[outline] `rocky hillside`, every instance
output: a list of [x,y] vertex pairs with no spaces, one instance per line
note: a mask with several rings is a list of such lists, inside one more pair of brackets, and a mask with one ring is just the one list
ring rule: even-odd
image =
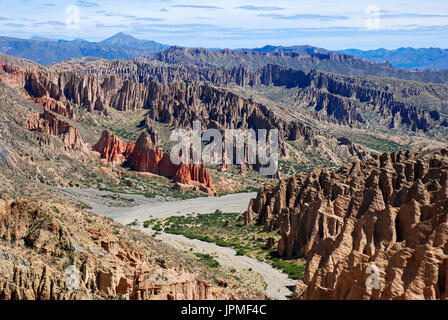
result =
[[356,76],[369,76],[386,77],[427,82],[440,83],[448,83],[448,71],[444,70],[439,71],[427,70],[412,71],[410,70],[396,69],[389,63],[377,63],[340,53],[325,53],[303,54],[285,51],[275,52],[235,51],[227,49],[213,51],[201,48],[183,48],[174,46],[166,50],[157,53],[154,58],[159,61],[172,64],[191,64],[203,67],[222,67],[230,69],[241,65],[255,69],[259,69],[270,64],[275,64],[294,69],[305,71],[316,70],[340,74]]
[[201,82],[211,83],[216,86],[234,86],[251,87],[270,86],[297,89],[291,97],[294,102],[293,109],[297,107],[304,110],[320,121],[325,121],[356,128],[380,128],[384,130],[396,129],[404,131],[427,132],[432,129],[444,131],[448,124],[448,120],[440,115],[447,112],[448,87],[444,85],[432,85],[414,82],[379,78],[365,78],[339,75],[316,71],[300,71],[276,65],[268,65],[257,70],[239,65],[228,69],[221,67],[210,67],[175,64],[165,64],[146,59],[126,61],[74,61],[54,66],[56,70],[74,69],[81,73],[95,75],[103,79],[111,74],[116,74],[123,80],[144,83],[156,81],[168,86],[174,82],[196,83]]
[[[20,200],[0,200],[0,300],[83,300],[87,299],[104,300],[191,300],[253,298],[260,297],[249,289],[223,281],[228,288],[214,286],[186,269],[195,267],[182,254],[160,244],[149,237],[100,217],[62,205],[51,205],[39,202]],[[66,268],[72,264],[80,271],[79,291],[66,287]]]
[[[99,111],[107,116],[109,107],[122,111],[134,111],[144,109],[148,110],[147,116],[152,120],[170,125],[175,127],[190,128],[193,121],[198,120],[202,121],[204,128],[217,128],[222,130],[226,128],[261,129],[277,128],[283,138],[293,141],[302,139],[309,145],[318,146],[323,139],[317,138],[322,134],[317,130],[308,126],[297,117],[285,117],[285,111],[277,110],[252,99],[243,97],[227,89],[217,87],[209,82],[194,82],[174,81],[165,85],[155,80],[147,82],[134,82],[130,80],[123,80],[120,76],[113,74],[98,76],[90,74],[42,69],[28,69],[9,72],[5,78],[18,88],[23,87],[32,100],[61,115],[70,115],[76,107],[86,108],[89,112]],[[338,137],[331,137],[336,143],[336,149],[345,149],[352,144],[340,144],[336,142]],[[359,156],[356,152],[348,150],[352,156]],[[271,78],[262,73],[260,78]],[[18,81],[8,80],[12,78]]]
[[[249,209],[241,218],[248,223],[262,224],[266,231],[278,229],[282,236],[278,246],[278,254],[285,257],[304,256],[308,262],[304,279],[297,284],[296,291],[304,299],[445,299],[447,290],[448,234],[447,200],[448,180],[448,150],[426,154],[408,151],[381,155],[364,162],[351,163],[334,172],[323,169],[302,173],[281,182],[276,186],[268,185],[262,187],[256,199],[252,200]],[[366,288],[366,268],[374,264],[379,270],[380,288],[371,290]]]

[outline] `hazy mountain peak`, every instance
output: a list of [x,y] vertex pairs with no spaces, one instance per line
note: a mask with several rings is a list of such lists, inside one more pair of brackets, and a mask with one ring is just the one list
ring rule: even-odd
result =
[[120,32],[100,42],[101,44],[114,45],[127,45],[139,43],[144,42],[144,41],[137,39],[130,35],[126,34],[122,32]]

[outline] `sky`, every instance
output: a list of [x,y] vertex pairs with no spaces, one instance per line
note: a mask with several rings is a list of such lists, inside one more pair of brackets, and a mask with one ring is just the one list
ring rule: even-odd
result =
[[448,48],[448,0],[397,0],[279,0],[275,1],[259,0],[163,0],[62,0],[58,1],[42,0],[0,0],[0,36],[7,36],[24,38],[39,37],[70,40],[83,39],[90,41],[100,41],[122,31],[139,39],[152,40],[166,44],[193,47],[220,48],[251,48],[269,45],[310,45],[335,50],[351,48],[366,49],[410,47],[435,47]]

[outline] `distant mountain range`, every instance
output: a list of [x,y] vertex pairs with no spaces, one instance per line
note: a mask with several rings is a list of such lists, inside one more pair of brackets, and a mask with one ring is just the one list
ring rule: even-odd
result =
[[77,39],[72,41],[62,40],[55,40],[36,37],[29,39],[23,39],[7,37],[0,37],[0,52],[9,55],[20,57],[31,60],[43,65],[47,65],[70,59],[88,56],[110,59],[129,59],[145,55],[152,55],[169,47],[169,46],[152,41],[140,40],[123,33],[119,33],[101,42],[91,42],[81,39]]
[[[304,71],[316,70],[352,76],[368,76],[394,78],[426,82],[441,83],[448,83],[448,70],[410,70],[394,68],[390,63],[378,63],[355,57],[341,53],[298,53],[297,51],[271,50],[267,52],[258,52],[255,50],[244,49],[236,50],[225,49],[221,50],[209,50],[201,48],[185,48],[174,46],[156,54],[153,58],[154,59],[167,64],[188,65],[193,65],[204,68],[219,68],[232,69],[241,66],[249,67],[254,70],[260,69],[268,65],[279,65],[288,68]],[[304,48],[296,47],[296,50],[304,50]]]
[[349,49],[336,51],[332,51],[321,48],[303,45],[286,47],[280,46],[272,46],[268,45],[261,48],[245,49],[241,49],[241,51],[249,51],[262,53],[285,52],[291,52],[301,54],[318,54],[341,53],[379,63],[390,63],[393,67],[403,69],[421,69],[444,70],[448,70],[448,49],[432,48],[421,48],[417,49],[413,48],[401,48],[394,50],[381,49],[365,51],[357,49]]
[[394,50],[381,49],[365,51],[354,49],[343,50],[339,52],[380,63],[389,61],[395,68],[410,69],[421,69],[448,70],[448,49],[432,48],[422,48],[418,49],[412,48],[401,48]]
[[[7,37],[0,37],[0,52],[9,55],[20,57],[31,60],[43,65],[47,65],[71,59],[89,56],[108,59],[130,59],[145,55],[152,56],[171,47],[167,45],[152,41],[138,39],[123,33],[119,33],[107,39],[99,42],[91,42],[81,39],[76,39],[71,41],[50,39],[39,37],[34,37],[30,39],[23,39]],[[366,51],[355,49],[350,49],[338,51],[331,51],[326,49],[306,45],[288,46],[276,46],[268,45],[260,48],[240,49],[232,51],[245,52],[250,52],[262,54],[283,53],[317,55],[321,54],[326,55],[333,53],[341,53],[351,56],[364,59],[378,63],[390,65],[395,68],[406,69],[419,69],[448,70],[448,49],[432,48],[423,48],[419,49],[409,48],[402,48],[394,50],[381,49]],[[214,49],[215,52],[222,49]]]
[[330,51],[322,48],[319,48],[307,45],[287,46],[289,47],[265,45],[267,46],[265,46],[261,48],[245,49],[241,49],[241,51],[249,51],[261,53],[282,52],[289,52],[301,54],[326,54],[330,53]]

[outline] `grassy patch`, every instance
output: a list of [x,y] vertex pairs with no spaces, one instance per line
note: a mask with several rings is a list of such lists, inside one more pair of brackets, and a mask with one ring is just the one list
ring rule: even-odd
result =
[[304,263],[300,263],[300,261],[294,260],[282,260],[278,258],[272,258],[271,260],[271,264],[275,267],[282,270],[284,273],[288,274],[289,277],[293,279],[299,279],[303,278],[305,270],[305,265]]
[[303,275],[305,265],[303,259],[289,260],[283,260],[274,254],[275,247],[268,250],[264,248],[267,239],[271,237],[278,241],[280,237],[277,232],[262,232],[262,226],[249,225],[247,226],[242,223],[237,221],[239,214],[235,213],[224,213],[217,209],[214,213],[185,216],[176,216],[161,220],[148,220],[148,225],[153,225],[153,230],[162,230],[167,233],[173,234],[182,235],[190,239],[195,239],[215,244],[219,246],[232,248],[236,250],[236,255],[243,256],[249,256],[268,263],[288,274],[292,279],[300,279]]
[[344,135],[353,142],[364,146],[371,149],[382,153],[385,152],[396,152],[401,150],[405,150],[409,149],[409,145],[404,145],[382,138],[371,135],[366,134],[346,133]]
[[209,254],[196,253],[194,254],[198,259],[198,260],[206,265],[211,268],[216,268],[220,267],[220,263],[216,260]]

